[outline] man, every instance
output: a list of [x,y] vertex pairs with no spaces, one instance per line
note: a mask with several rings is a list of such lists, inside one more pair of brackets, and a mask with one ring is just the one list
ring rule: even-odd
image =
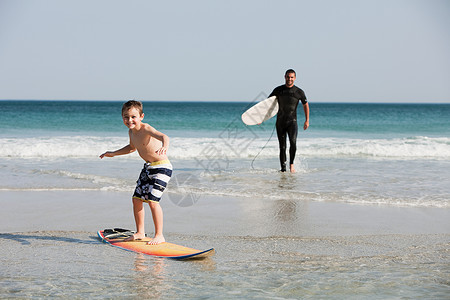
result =
[[281,172],[286,172],[286,134],[289,138],[290,148],[289,147],[290,161],[290,172],[295,174],[294,162],[296,151],[296,142],[298,130],[297,119],[297,107],[300,100],[302,103],[305,116],[305,120],[303,128],[305,131],[309,126],[309,106],[304,91],[293,84],[296,78],[296,74],[294,70],[290,69],[285,72],[285,84],[277,87],[273,91],[269,96],[277,96],[277,98],[279,109],[277,116],[276,125],[278,140],[279,140]]

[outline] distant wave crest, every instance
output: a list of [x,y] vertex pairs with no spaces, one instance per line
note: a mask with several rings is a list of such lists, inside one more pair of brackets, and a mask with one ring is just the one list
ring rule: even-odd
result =
[[[375,139],[327,138],[310,138],[298,140],[298,155],[312,157],[360,157],[418,159],[423,158],[446,159],[450,158],[450,138],[443,137],[435,138],[420,136],[405,138]],[[108,150],[117,150],[128,143],[127,138],[111,137],[71,136],[58,136],[60,137],[37,138],[0,138],[0,157],[7,158],[50,158],[67,157],[76,158],[97,157],[102,153]],[[251,158],[257,155],[261,157],[278,157],[278,143],[274,137],[267,145],[267,140],[260,138],[236,138],[232,139],[216,138],[175,138],[171,138],[171,146],[169,152],[169,157],[176,159],[218,158],[222,159],[245,158]]]

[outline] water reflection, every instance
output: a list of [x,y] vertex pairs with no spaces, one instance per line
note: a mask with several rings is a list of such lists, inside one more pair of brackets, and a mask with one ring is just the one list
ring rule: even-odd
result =
[[278,181],[278,187],[281,191],[286,190],[293,190],[295,186],[296,186],[298,181],[297,178],[297,174],[284,173],[280,173],[280,177]]
[[193,266],[196,270],[191,270],[188,272],[202,271],[200,272],[206,271],[207,272],[216,270],[216,264],[213,258],[207,257],[209,258],[194,260],[174,260],[166,258],[157,257],[153,257],[139,253],[137,253],[135,257],[134,266],[134,286],[132,289],[135,293],[135,299],[164,299],[166,295],[171,294],[175,289],[173,278],[170,274],[170,272],[175,270],[182,264],[189,264],[188,266],[182,267],[187,273],[186,268]]
[[181,262],[193,264],[199,268],[199,270],[204,271],[215,271],[216,269],[216,263],[213,257],[207,257],[203,259],[191,260],[193,259],[189,260],[179,261]]
[[292,222],[296,221],[297,217],[297,205],[295,201],[289,200],[277,200],[279,201],[275,201],[274,208],[274,221],[288,222]]
[[308,230],[308,201],[304,199],[304,194],[297,198],[295,191],[301,189],[302,179],[299,174],[281,173],[271,180],[270,184],[277,199],[267,199],[255,198],[241,202],[242,213],[242,217],[235,221],[240,223],[239,228],[251,235],[281,236],[288,235],[300,235]]
[[166,274],[165,270],[167,267],[167,263],[166,259],[162,258],[155,258],[149,261],[145,255],[140,253],[136,255],[134,264],[135,276],[135,283],[136,299],[160,299],[164,291],[165,291],[171,288],[170,281],[166,279]]

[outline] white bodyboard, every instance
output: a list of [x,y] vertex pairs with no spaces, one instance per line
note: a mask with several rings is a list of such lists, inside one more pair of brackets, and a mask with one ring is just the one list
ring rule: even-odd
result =
[[256,104],[243,113],[241,117],[243,122],[247,125],[253,125],[260,124],[276,115],[278,112],[278,102],[276,96],[272,96]]

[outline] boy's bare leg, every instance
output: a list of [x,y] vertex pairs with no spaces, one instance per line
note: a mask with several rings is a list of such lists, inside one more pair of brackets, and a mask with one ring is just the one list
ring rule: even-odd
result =
[[153,239],[146,244],[152,245],[156,245],[165,242],[165,239],[163,235],[163,212],[161,207],[159,203],[157,202],[149,202],[150,207],[152,214],[155,230],[155,235]]
[[139,199],[134,198],[132,199],[133,203],[133,209],[136,226],[136,233],[132,236],[124,240],[125,241],[130,241],[137,240],[145,238],[145,225],[144,221],[145,217],[145,212],[143,204],[143,201]]

